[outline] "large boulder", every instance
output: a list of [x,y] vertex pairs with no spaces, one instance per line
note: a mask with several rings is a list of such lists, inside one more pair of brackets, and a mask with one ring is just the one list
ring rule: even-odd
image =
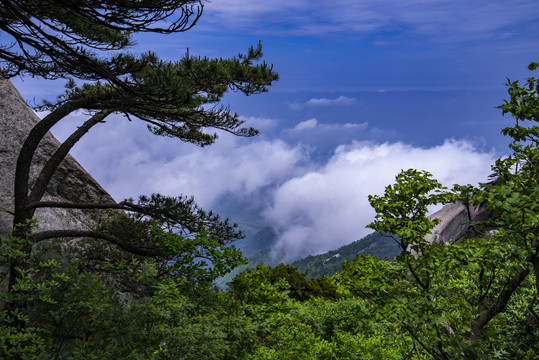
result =
[[488,213],[485,208],[477,209],[472,207],[461,202],[456,202],[447,205],[430,216],[431,219],[436,218],[440,220],[440,223],[433,228],[432,233],[425,236],[425,240],[430,243],[440,243],[453,242],[457,241],[470,230],[470,221],[485,221],[488,217]]
[[[40,119],[27,104],[13,85],[9,80],[0,79],[0,237],[12,229],[14,202],[14,174],[18,153],[30,130]],[[112,198],[98,183],[72,156],[68,155],[57,170],[48,187],[44,200],[68,201],[73,202],[114,202]],[[96,226],[104,211],[51,208],[37,209],[35,217],[38,221],[38,229],[89,229]],[[35,179],[37,175],[51,154],[61,145],[49,132],[42,141],[33,160],[31,170],[31,179]]]

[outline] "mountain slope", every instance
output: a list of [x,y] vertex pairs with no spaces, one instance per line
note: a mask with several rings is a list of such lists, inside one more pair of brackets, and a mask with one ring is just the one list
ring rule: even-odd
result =
[[382,259],[385,258],[393,260],[395,256],[399,254],[400,250],[396,243],[391,237],[385,236],[377,232],[375,232],[349,244],[323,254],[305,257],[292,263],[292,265],[298,268],[298,271],[306,273],[308,278],[317,277],[325,275],[334,274],[341,271],[342,264],[355,258],[356,254],[361,255],[372,255]]

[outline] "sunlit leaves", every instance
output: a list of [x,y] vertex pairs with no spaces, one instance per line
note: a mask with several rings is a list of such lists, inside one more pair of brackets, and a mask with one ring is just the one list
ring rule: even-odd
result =
[[446,204],[456,197],[449,192],[436,180],[431,178],[431,174],[425,171],[420,171],[413,169],[400,172],[397,176],[395,184],[387,186],[383,196],[369,196],[369,201],[376,212],[375,221],[367,226],[375,230],[397,235],[397,240],[403,250],[407,250],[409,246],[420,247],[424,241],[424,236],[438,223],[436,219],[431,220],[426,216],[430,206],[441,203]]
[[[376,265],[376,261],[362,258],[356,260],[356,265],[346,265],[341,276],[350,287],[351,291],[368,299],[384,317],[393,316],[392,321],[402,322],[405,330],[421,343],[422,348],[435,358],[447,358],[457,354],[476,357],[486,349],[479,346],[480,335],[496,337],[504,326],[495,320],[519,295],[531,268],[539,269],[538,253],[539,167],[539,126],[529,125],[524,121],[537,122],[539,113],[539,82],[534,78],[529,78],[525,87],[521,87],[518,81],[508,81],[510,99],[501,107],[503,114],[510,113],[516,120],[515,125],[502,130],[503,134],[512,138],[510,156],[499,159],[493,167],[495,179],[478,187],[469,186],[455,186],[455,194],[450,194],[426,173],[410,170],[401,172],[397,177],[396,184],[388,186],[383,196],[370,196],[370,201],[377,214],[371,228],[394,235],[403,250],[393,265]],[[458,200],[490,211],[489,221],[472,222],[475,231],[485,231],[478,239],[467,239],[460,243],[448,246],[425,243],[424,237],[436,223],[426,217],[428,205]],[[494,357],[503,356],[494,349],[489,349]],[[531,63],[530,70],[537,69],[537,63]],[[415,257],[409,254],[410,249],[415,251]],[[489,326],[489,321],[496,325]]]

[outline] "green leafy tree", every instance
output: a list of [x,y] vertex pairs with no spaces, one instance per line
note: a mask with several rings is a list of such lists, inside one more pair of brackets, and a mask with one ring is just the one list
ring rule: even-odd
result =
[[428,219],[427,214],[430,206],[442,203],[448,203],[455,197],[436,180],[431,178],[431,173],[410,169],[400,172],[396,177],[396,183],[386,187],[384,196],[369,196],[369,202],[376,212],[375,221],[367,226],[381,232],[391,234],[402,250],[399,258],[405,262],[420,287],[428,292],[430,285],[430,278],[431,274],[413,266],[413,255],[424,251],[427,244],[425,237],[439,221],[438,219]]
[[[520,260],[520,266],[505,278],[505,287],[497,296],[490,306],[478,315],[472,324],[472,336],[475,340],[480,336],[482,329],[497,315],[504,311],[511,298],[531,272],[534,276],[536,286],[535,299],[539,294],[539,224],[538,220],[539,202],[539,126],[536,125],[539,120],[539,80],[530,76],[525,86],[521,87],[517,81],[507,83],[510,99],[500,106],[503,114],[511,114],[515,121],[514,125],[503,129],[502,133],[512,139],[509,147],[512,152],[508,157],[499,159],[493,167],[498,181],[473,190],[471,200],[473,205],[487,207],[495,216],[484,225],[496,229],[494,237],[512,247]],[[535,70],[539,64],[534,62],[529,65],[529,70]]]
[[282,264],[272,267],[261,264],[254,268],[248,268],[238,275],[228,284],[231,292],[238,300],[249,302],[253,295],[253,291],[257,286],[257,284],[274,286],[282,292],[286,292],[286,296],[299,301],[304,301],[314,297],[323,297],[333,299],[338,297],[336,286],[326,277],[307,279],[305,274],[297,271],[297,268],[291,265]]
[[[200,274],[189,267],[188,260],[183,261],[183,274],[178,274],[178,266],[162,268],[162,263],[148,259],[134,260],[123,262],[118,259],[109,264],[111,272],[105,276],[89,271],[80,271],[87,267],[88,259],[76,259],[59,255],[51,257],[51,252],[44,248],[30,256],[20,251],[25,241],[9,235],[1,241],[2,259],[0,274],[5,280],[8,268],[4,266],[16,258],[30,265],[13,289],[0,291],[0,302],[11,301],[15,298],[24,299],[27,307],[1,311],[2,322],[0,326],[0,354],[3,359],[190,359],[241,359],[249,353],[258,339],[255,326],[250,319],[237,313],[231,306],[225,295],[207,288],[205,282],[211,274]],[[163,237],[159,230],[155,237],[168,248],[171,244],[170,234]],[[186,289],[194,287],[206,287],[196,296]],[[141,291],[140,286],[151,284],[151,292]],[[124,286],[126,281],[131,281],[131,286]],[[198,247],[203,247],[203,242],[199,240]],[[133,287],[137,287],[137,292],[133,294]],[[25,325],[17,328],[16,323]]]
[[[371,228],[393,234],[402,251],[394,265],[365,258],[360,262],[345,268],[344,275],[354,293],[361,294],[373,302],[405,330],[424,351],[434,358],[447,359],[456,357],[477,358],[484,356],[499,356],[489,344],[514,325],[498,322],[502,314],[519,302],[529,303],[524,313],[534,315],[527,319],[537,326],[538,266],[538,235],[539,163],[539,127],[533,124],[539,120],[538,80],[528,77],[526,87],[521,87],[517,81],[508,83],[510,99],[500,106],[504,114],[509,113],[515,118],[515,124],[501,131],[512,139],[510,156],[499,159],[493,167],[496,179],[477,188],[470,186],[456,186],[452,195],[427,173],[414,170],[403,171],[398,175],[396,184],[387,187],[384,196],[371,196],[369,199],[377,214]],[[492,215],[488,221],[473,224],[484,234],[477,239],[468,239],[459,244],[446,245],[426,243],[425,237],[437,222],[426,217],[429,205],[453,201],[459,198],[477,207],[485,207]],[[529,354],[537,350],[536,341],[529,341]],[[536,288],[530,292],[528,276],[533,276]],[[536,69],[539,64],[531,63],[530,70]]]

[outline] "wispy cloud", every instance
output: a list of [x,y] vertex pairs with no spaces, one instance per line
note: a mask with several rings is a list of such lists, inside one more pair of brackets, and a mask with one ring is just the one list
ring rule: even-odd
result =
[[[226,193],[248,194],[266,186],[284,181],[300,169],[299,163],[306,159],[305,151],[301,145],[290,145],[279,139],[267,140],[259,138],[247,139],[223,133],[214,145],[202,148],[173,139],[155,136],[149,133],[141,121],[130,122],[119,116],[112,116],[107,119],[107,123],[95,127],[77,144],[72,153],[81,163],[103,186],[117,200],[155,192],[175,196],[182,194],[193,195],[200,205],[211,208],[218,197]],[[76,127],[78,118],[83,119],[84,115],[79,113],[55,128],[54,134],[60,138],[64,138]],[[272,126],[271,119],[262,119],[248,118],[248,123],[257,126],[261,124]]]
[[244,121],[244,122],[243,126],[248,127],[253,127],[261,131],[273,130],[278,127],[278,121],[274,119],[261,117],[256,117],[250,116],[252,117],[240,117],[240,119]]
[[315,118],[298,123],[295,127],[284,129],[280,134],[281,139],[291,144],[302,144],[312,149],[316,152],[320,152],[329,154],[338,146],[344,143],[349,143],[355,140],[366,139],[371,138],[376,130],[375,128],[369,128],[368,122],[338,124],[336,123],[321,123]]
[[314,118],[312,119],[301,122],[294,127],[294,130],[298,131],[315,128],[318,124],[318,123],[317,119]]
[[243,0],[230,0],[225,2],[213,2],[206,5],[206,14],[210,20],[230,28],[247,29],[252,32],[264,33],[320,36],[339,33],[353,33],[365,35],[381,32],[404,31],[438,39],[442,38],[454,41],[463,41],[473,38],[496,37],[496,33],[507,34],[505,28],[518,23],[539,19],[539,9],[535,0],[517,0],[513,1],[499,0],[484,1],[476,0],[437,0],[433,1],[415,0],[408,1],[392,0],[371,0],[359,1],[343,0],[314,2],[306,0],[277,0],[270,2]]
[[356,102],[358,100],[357,99],[344,96],[338,96],[340,97],[334,99],[322,98],[312,98],[306,102],[306,105],[313,106],[322,106],[343,105],[348,105]]

